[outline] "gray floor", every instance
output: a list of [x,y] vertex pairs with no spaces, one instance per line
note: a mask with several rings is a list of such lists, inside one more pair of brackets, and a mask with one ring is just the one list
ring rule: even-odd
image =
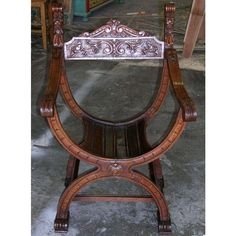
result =
[[[191,1],[177,1],[176,24],[175,30],[176,38],[176,48],[178,49],[184,82],[189,93],[195,102],[198,113],[198,120],[194,123],[190,123],[177,143],[161,158],[165,179],[165,194],[169,207],[172,220],[173,235],[200,236],[204,234],[205,228],[205,190],[204,141],[205,96],[204,57],[204,43],[198,43],[192,59],[183,59],[181,53],[184,34],[191,3]],[[148,105],[155,89],[159,84],[158,75],[162,67],[154,61],[116,61],[98,62],[81,61],[66,63],[71,88],[77,100],[85,110],[96,116],[113,120],[128,117],[142,111]],[[65,170],[68,155],[52,136],[44,119],[39,116],[38,104],[46,84],[46,70],[47,52],[41,48],[41,39],[33,35],[32,40],[32,232],[32,236],[60,235],[55,233],[53,229],[53,223],[56,211],[57,202],[63,189]],[[72,203],[69,233],[61,235],[76,236],[90,236],[94,235],[115,236],[141,235],[154,236],[158,235],[157,231],[156,210],[154,205],[141,203],[77,203]],[[111,16],[134,28],[148,31],[162,39],[163,33],[162,17],[164,1],[156,1],[126,0],[125,4],[112,3],[104,8],[95,12],[87,23],[81,22],[81,18],[76,18],[73,25],[66,26],[65,39],[69,40],[71,36],[84,31],[90,31],[107,22]],[[147,132],[150,143],[154,144],[162,138],[162,133],[167,129],[172,119],[172,113],[177,108],[171,92],[169,96],[155,119],[150,122]],[[115,179],[110,182],[106,181],[100,181],[87,187],[82,191],[96,194],[143,194],[144,190],[132,184]],[[82,124],[72,116],[59,97],[58,99],[60,117],[68,133],[77,140],[82,137]],[[148,14],[144,16],[127,16],[126,13],[144,11]],[[90,168],[86,163],[82,163],[81,171]],[[147,174],[147,169],[144,165],[140,170]],[[161,16],[151,15],[157,13]]]

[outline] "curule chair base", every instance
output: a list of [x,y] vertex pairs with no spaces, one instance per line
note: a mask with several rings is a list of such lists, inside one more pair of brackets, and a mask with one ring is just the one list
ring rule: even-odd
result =
[[[144,176],[140,173],[131,171],[128,174],[126,171],[117,173],[117,174],[107,172],[106,174],[102,171],[95,170],[87,174],[82,177],[77,177],[64,191],[59,201],[56,218],[54,224],[54,228],[56,232],[64,232],[68,231],[69,221],[69,209],[71,201],[78,201],[97,202],[101,201],[110,202],[154,202],[158,209],[157,213],[158,221],[158,232],[171,232],[171,223],[168,209],[166,201],[162,192],[151,180]],[[89,184],[95,181],[101,179],[108,178],[110,177],[124,179],[137,184],[141,186],[149,192],[151,196],[96,196],[80,195],[79,192],[84,186]]]

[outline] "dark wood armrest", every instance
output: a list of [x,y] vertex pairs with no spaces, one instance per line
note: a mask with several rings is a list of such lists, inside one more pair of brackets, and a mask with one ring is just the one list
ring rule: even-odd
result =
[[60,48],[52,48],[52,55],[49,67],[48,76],[48,84],[45,91],[45,94],[40,104],[40,112],[41,116],[46,117],[50,117],[54,115],[54,106],[58,91],[59,84],[61,75],[62,61],[62,49]]
[[197,117],[197,113],[193,102],[189,96],[184,86],[183,82],[181,78],[181,73],[179,67],[178,59],[177,54],[175,49],[171,48],[165,50],[165,57],[167,60],[168,67],[169,73],[173,87],[176,97],[183,111],[183,117],[184,121],[195,121]]

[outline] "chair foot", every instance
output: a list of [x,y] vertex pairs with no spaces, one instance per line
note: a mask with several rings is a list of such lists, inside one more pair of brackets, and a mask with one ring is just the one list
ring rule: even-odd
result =
[[159,211],[157,211],[158,225],[158,231],[159,235],[171,235],[172,230],[171,229],[171,220],[169,216],[169,219],[165,220],[161,220]]
[[171,230],[171,222],[170,220],[164,221],[158,220],[158,231],[160,235],[166,235],[166,234],[170,235],[172,231]]
[[54,223],[54,228],[55,232],[66,232],[68,231],[69,223],[69,211],[66,218],[60,218],[56,216]]

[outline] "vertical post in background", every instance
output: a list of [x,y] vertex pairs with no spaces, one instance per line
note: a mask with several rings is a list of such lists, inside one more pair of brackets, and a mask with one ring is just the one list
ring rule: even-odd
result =
[[204,34],[204,29],[205,29],[204,25],[205,23],[204,19],[205,13],[205,0],[193,0],[192,6],[188,23],[186,30],[184,39],[183,56],[187,58],[192,56],[193,51],[196,43],[199,36],[202,38]]

